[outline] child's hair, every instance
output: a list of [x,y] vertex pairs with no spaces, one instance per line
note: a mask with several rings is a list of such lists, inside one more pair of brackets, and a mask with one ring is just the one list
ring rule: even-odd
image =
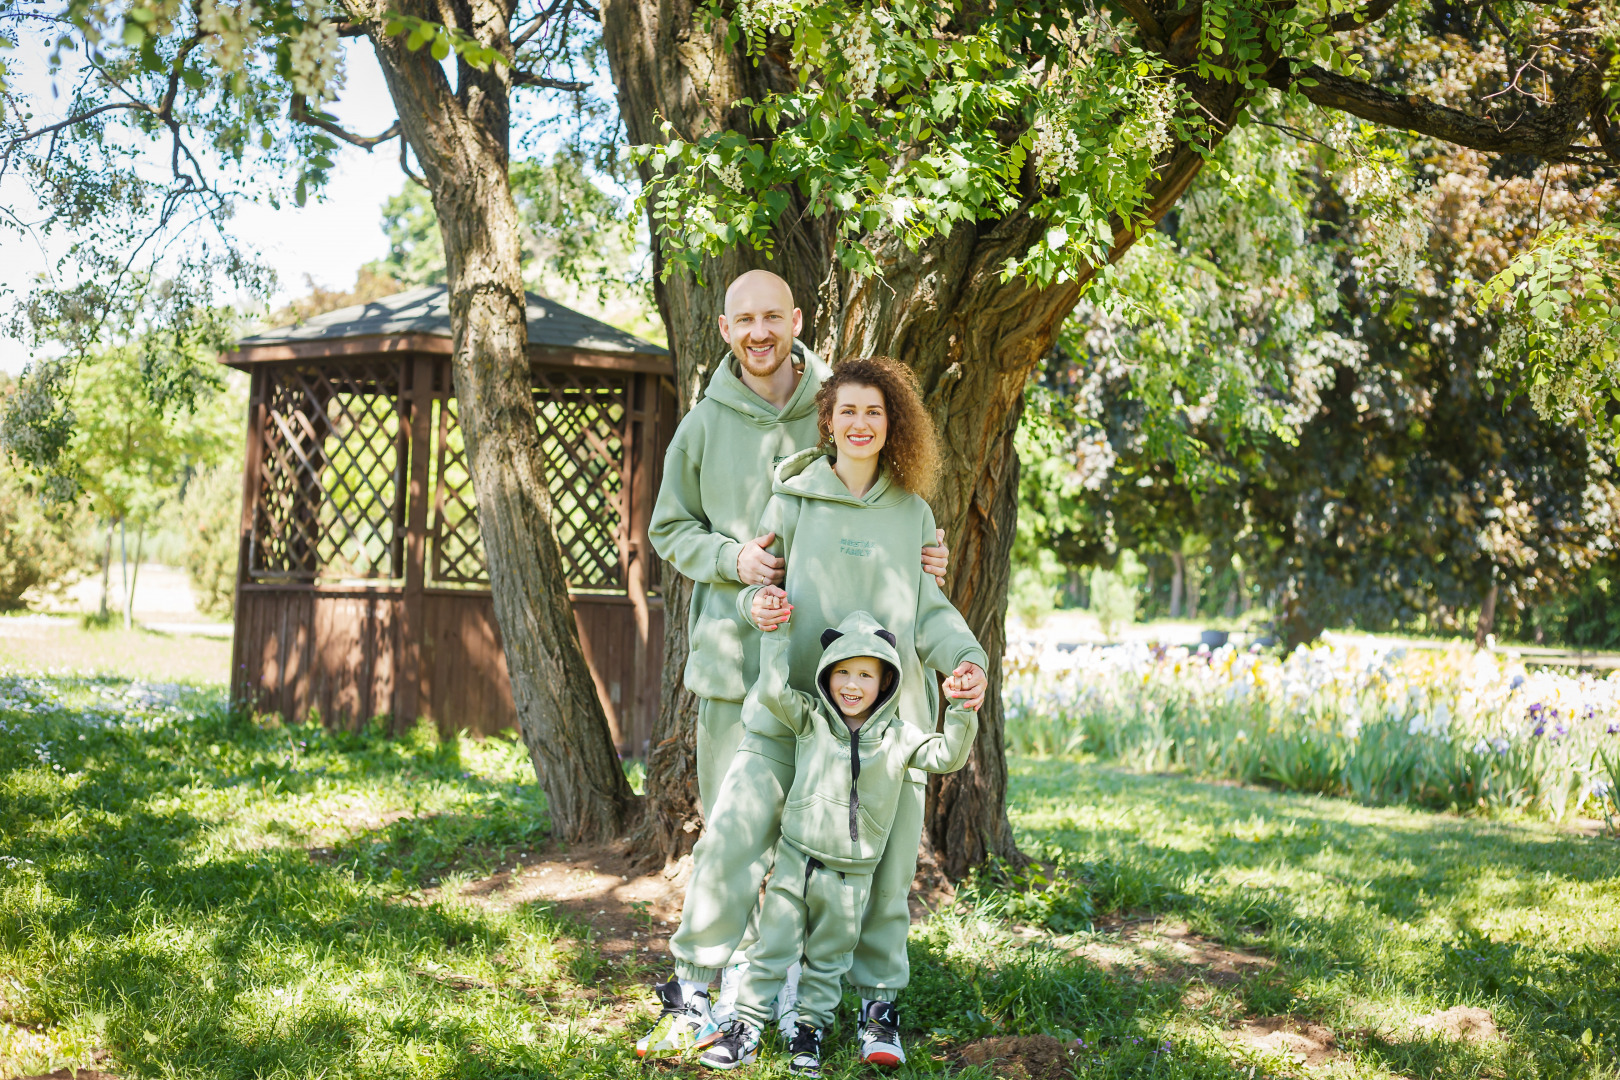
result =
[[825,448],[832,450],[831,423],[838,390],[845,386],[864,386],[876,389],[883,395],[888,422],[885,442],[879,460],[889,469],[894,480],[913,494],[926,498],[933,494],[939,471],[939,448],[934,426],[923,405],[914,373],[906,366],[888,357],[876,356],[851,359],[838,364],[816,393],[818,425]]

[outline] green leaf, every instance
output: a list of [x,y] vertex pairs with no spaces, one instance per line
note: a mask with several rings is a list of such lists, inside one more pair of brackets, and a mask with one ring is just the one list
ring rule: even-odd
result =
[[430,52],[434,60],[442,62],[447,58],[450,52],[450,47],[447,41],[442,37],[436,37],[431,47]]
[[125,44],[133,48],[140,48],[146,39],[146,31],[136,22],[126,22],[123,29],[122,39]]

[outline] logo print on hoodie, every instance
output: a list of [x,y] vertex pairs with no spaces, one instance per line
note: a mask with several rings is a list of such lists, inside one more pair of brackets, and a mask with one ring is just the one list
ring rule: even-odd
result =
[[842,554],[860,557],[872,557],[874,553],[875,543],[869,540],[857,540],[845,538],[840,540],[840,550]]

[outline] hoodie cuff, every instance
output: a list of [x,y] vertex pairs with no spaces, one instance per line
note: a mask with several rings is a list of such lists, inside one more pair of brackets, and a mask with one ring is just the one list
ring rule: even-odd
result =
[[726,540],[721,545],[716,557],[716,572],[720,580],[733,583],[742,583],[738,573],[738,558],[742,549],[743,545],[733,540]]

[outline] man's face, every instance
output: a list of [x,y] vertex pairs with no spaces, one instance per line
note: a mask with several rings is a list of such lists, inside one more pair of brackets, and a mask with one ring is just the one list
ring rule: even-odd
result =
[[756,271],[745,275],[734,284],[728,294],[725,314],[719,318],[720,331],[745,372],[757,378],[766,378],[774,374],[790,357],[793,338],[801,330],[802,314],[793,306],[791,293],[784,282],[774,275]]
[[828,689],[834,702],[845,717],[864,720],[879,698],[882,689],[884,670],[883,662],[874,657],[855,657],[835,663],[828,677]]

